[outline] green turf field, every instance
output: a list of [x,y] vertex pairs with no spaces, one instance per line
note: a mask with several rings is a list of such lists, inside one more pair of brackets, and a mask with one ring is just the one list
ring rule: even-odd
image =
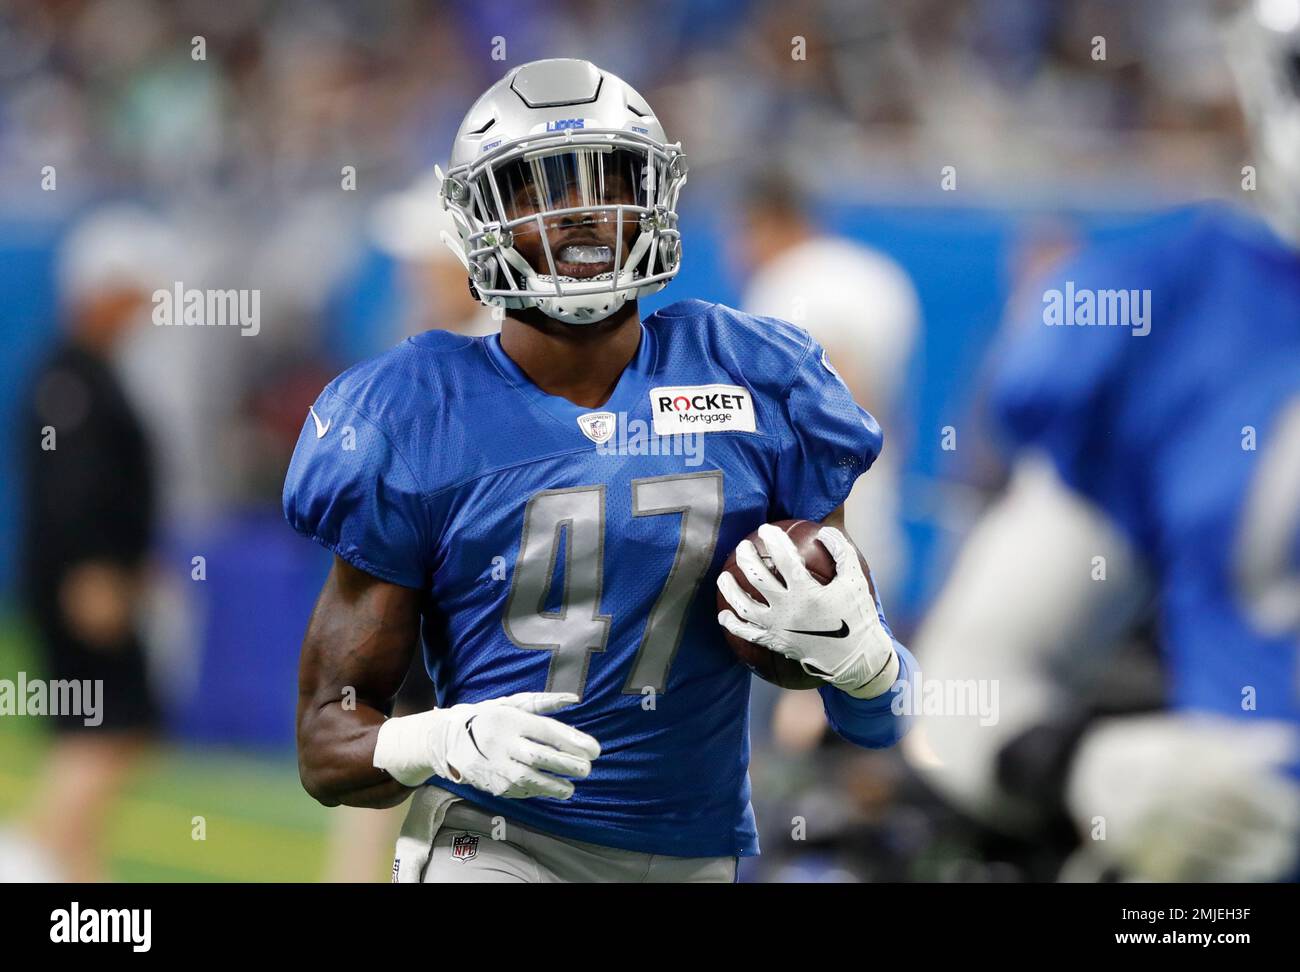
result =
[[[255,755],[233,751],[171,747],[162,749],[142,770],[111,818],[109,834],[111,877],[123,881],[313,881],[319,879],[329,811],[312,801],[299,785],[293,754]],[[23,806],[47,744],[38,718],[0,717],[0,824]],[[0,622],[0,678],[14,679],[18,671],[36,671],[20,626]],[[193,840],[194,817],[206,820],[206,840]]]

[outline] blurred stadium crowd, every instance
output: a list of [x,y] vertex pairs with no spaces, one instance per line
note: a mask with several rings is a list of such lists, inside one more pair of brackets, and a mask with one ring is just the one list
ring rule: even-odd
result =
[[[933,160],[947,152],[994,194],[1029,177],[1047,186],[1093,173],[1106,180],[1108,163],[1144,147],[1160,154],[1148,162],[1212,180],[1214,137],[1233,132],[1233,98],[1215,51],[1214,4],[1192,0],[1037,2],[1030,0],[913,0],[902,5],[871,0],[676,0],[638,5],[579,2],[302,3],[243,0],[219,5],[122,0],[15,1],[0,22],[4,85],[3,192],[10,206],[39,208],[20,177],[57,158],[73,199],[104,192],[147,192],[186,207],[218,202],[222,211],[303,208],[325,191],[342,158],[357,166],[363,187],[398,186],[442,158],[464,106],[509,65],[559,53],[617,62],[691,151],[695,175],[785,163],[805,174],[814,189],[850,199],[877,196],[899,187],[925,192]],[[1106,38],[1104,69],[1093,58],[1093,37]],[[192,60],[192,38],[205,39],[205,61]]]
[[[436,238],[440,220],[428,180],[469,103],[510,66],[541,57],[588,57],[641,90],[692,161],[684,198],[685,270],[651,308],[688,295],[769,308],[785,299],[773,267],[781,246],[762,249],[764,220],[851,246],[808,266],[831,276],[839,259],[876,261],[845,272],[861,283],[807,312],[835,322],[847,379],[860,333],[892,351],[861,360],[860,384],[894,449],[859,519],[878,554],[894,630],[907,643],[941,584],[961,539],[1008,473],[982,423],[984,358],[1020,281],[1086,238],[1164,203],[1238,195],[1246,141],[1217,26],[1226,4],[1194,0],[677,0],[640,4],[556,0],[408,2],[10,0],[0,12],[0,253],[0,298],[13,298],[0,326],[7,448],[23,383],[55,336],[69,296],[103,276],[260,291],[262,329],[248,340],[224,329],[141,329],[123,346],[119,367],[158,452],[160,538],[150,651],[171,737],[189,746],[232,746],[280,760],[291,733],[293,653],[324,562],[280,529],[279,488],[308,403],[340,369],[426,327],[488,328]],[[765,855],[742,875],[747,880],[1053,880],[1076,840],[1070,833],[1021,839],[985,827],[942,800],[898,754],[857,751],[826,734],[818,705],[756,684],[754,784]],[[296,878],[325,874],[324,815],[300,792],[265,814],[318,838]],[[193,550],[244,558],[198,603],[181,593]],[[14,595],[21,507],[15,490],[0,495],[3,594]],[[1124,673],[1136,706],[1160,687],[1148,639],[1137,634]],[[13,610],[0,675],[16,669],[29,633]],[[18,812],[24,775],[0,776],[0,811]],[[110,849],[110,874],[133,874],[131,840]],[[944,426],[963,429],[959,450],[940,447]],[[158,874],[213,877],[194,862]],[[808,840],[788,839],[792,818],[809,820]],[[53,166],[57,188],[41,185],[45,167]]]

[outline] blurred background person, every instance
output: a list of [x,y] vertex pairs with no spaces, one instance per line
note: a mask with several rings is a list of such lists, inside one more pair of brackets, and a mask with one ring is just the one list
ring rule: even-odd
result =
[[434,328],[470,336],[481,336],[499,331],[499,320],[470,294],[465,267],[441,239],[442,232],[454,232],[453,222],[438,198],[439,180],[431,170],[421,175],[408,186],[380,197],[372,207],[364,226],[361,251],[352,258],[350,268],[334,286],[325,312],[337,355],[346,365],[376,355],[409,336]]
[[[473,337],[497,332],[499,324],[489,309],[470,295],[464,266],[441,239],[442,231],[454,233],[453,221],[438,197],[439,179],[430,172],[411,185],[380,200],[374,210],[369,231],[379,255],[396,263],[397,277],[393,302],[360,300],[357,309],[368,314],[357,326],[366,337],[387,337],[386,347],[407,336],[435,328]],[[342,806],[333,809],[323,876],[328,882],[389,881],[392,852],[407,809],[404,805],[383,810]],[[417,652],[394,705],[394,717],[431,709],[437,704],[432,683],[425,671],[422,652]],[[370,316],[378,303],[389,319],[379,321]]]
[[[809,331],[826,350],[827,359],[863,406],[887,429],[899,429],[898,404],[920,324],[920,304],[908,274],[889,256],[851,239],[820,229],[794,181],[778,173],[753,181],[743,195],[743,220],[735,241],[748,277],[740,306],[747,312],[792,322]],[[906,541],[900,518],[900,448],[886,448],[867,475],[859,478],[846,502],[845,516],[849,533],[871,564],[873,580],[885,602],[898,592],[906,562]]]
[[442,239],[442,233],[456,234],[449,211],[444,209],[438,195],[441,180],[433,173],[426,173],[407,189],[383,199],[376,205],[371,222],[372,234],[380,249],[401,263],[403,290],[409,302],[408,310],[399,316],[400,336],[404,337],[431,329],[438,329],[469,336],[482,336],[499,331],[499,322],[493,318],[491,311],[473,297],[467,284],[466,268]]
[[40,649],[43,675],[52,681],[94,682],[101,690],[102,719],[88,727],[84,712],[50,716],[57,737],[34,789],[22,829],[29,856],[48,855],[44,876],[87,882],[104,877],[101,840],[114,799],[159,726],[159,711],[150,686],[138,614],[154,532],[157,492],[152,450],[145,429],[116,372],[115,357],[129,333],[147,319],[151,293],[165,278],[167,239],[162,226],[144,211],[125,207],[97,211],[73,230],[64,245],[59,276],[65,305],[64,333],[32,379],[17,435],[23,452],[24,498],[23,591]]
[[[1008,491],[975,529],[916,642],[927,679],[942,685],[998,682],[1001,710],[994,726],[938,708],[926,714],[910,752],[923,772],[953,801],[1000,827],[1039,836],[1075,830],[1081,842],[1062,874],[1074,880],[1277,881],[1300,875],[1300,368],[1300,122],[1300,0],[1254,2],[1233,18],[1225,36],[1238,67],[1241,99],[1251,120],[1269,220],[1215,205],[1176,210],[1085,249],[1027,290],[996,353],[995,412],[1017,457]],[[1154,609],[1161,692],[1141,661],[1120,650]],[[1066,290],[1098,297],[1093,317],[1082,319],[1086,304],[1072,299],[1067,322],[1047,310]],[[1128,304],[1120,319],[1104,320],[1105,306],[1119,293]]]

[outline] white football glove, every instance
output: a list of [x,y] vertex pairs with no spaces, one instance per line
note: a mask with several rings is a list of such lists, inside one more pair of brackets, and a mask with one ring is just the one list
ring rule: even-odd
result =
[[736,552],[736,564],[768,603],[764,605],[745,593],[729,572],[721,572],[716,583],[732,609],[719,613],[718,622],[735,636],[767,648],[799,663],[804,671],[859,698],[873,698],[885,692],[896,680],[900,664],[892,639],[881,624],[874,598],[854,547],[837,528],[823,526],[816,537],[829,551],[836,565],[836,576],[826,585],[809,574],[793,542],[781,529],[766,523],[757,530],[782,581],[772,575],[749,540],[742,541]]
[[546,715],[579,701],[574,694],[533,692],[468,704],[460,704],[387,720],[379,729],[373,764],[407,786],[419,786],[434,774],[456,782],[463,782],[492,795],[511,798],[543,796],[567,799],[574,793],[574,784],[564,777],[583,779],[590,775],[591,763],[600,753],[599,743],[591,736]]
[[1300,823],[1300,786],[1282,770],[1296,752],[1296,729],[1277,720],[1252,722],[1220,716],[1164,713],[1102,720],[1083,737],[1073,763],[1066,791],[1067,806],[1087,846],[1134,878],[1158,881],[1275,881],[1289,876],[1296,866]]

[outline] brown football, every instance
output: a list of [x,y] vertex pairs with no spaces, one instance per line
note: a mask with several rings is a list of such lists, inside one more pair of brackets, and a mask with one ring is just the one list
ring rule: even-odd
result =
[[[804,672],[798,663],[766,648],[737,637],[724,630],[724,637],[735,655],[755,674],[766,681],[787,689],[811,689],[826,684],[823,680]],[[784,531],[793,542],[809,572],[824,585],[835,576],[835,564],[828,551],[816,538],[822,524],[806,520],[781,520],[772,524]],[[742,590],[761,603],[767,603],[737,565],[734,549],[722,569],[731,573]],[[780,576],[756,530],[747,537],[754,545],[764,564],[776,577]],[[731,608],[719,590],[716,599],[718,611]],[[870,577],[866,562],[858,552],[865,574]]]

